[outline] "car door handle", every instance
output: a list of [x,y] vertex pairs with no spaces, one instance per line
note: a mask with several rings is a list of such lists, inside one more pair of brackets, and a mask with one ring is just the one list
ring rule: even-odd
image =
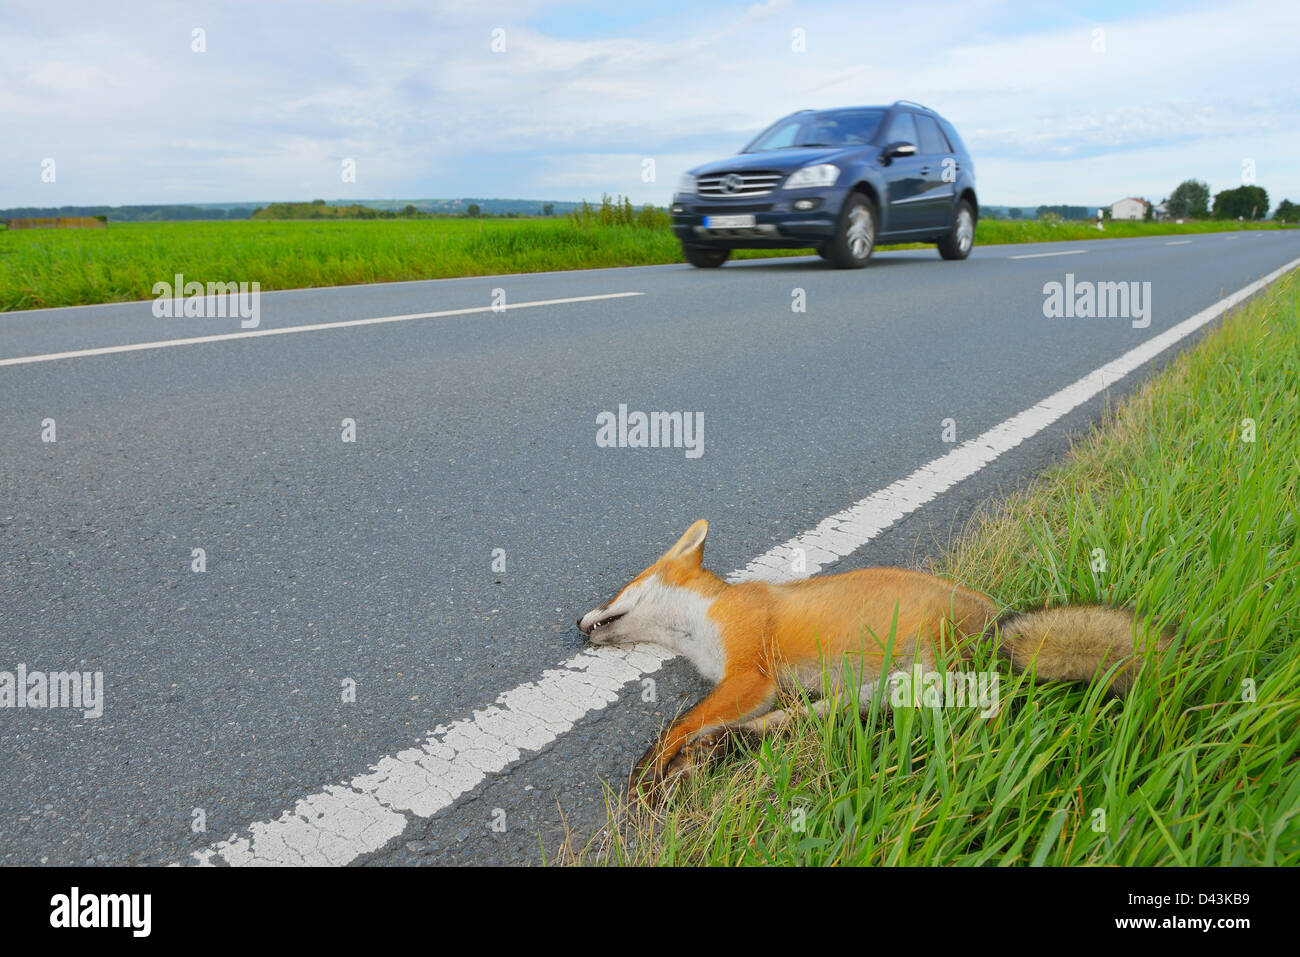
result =
[[924,166],[920,168],[920,174],[928,174],[931,168],[928,166]]

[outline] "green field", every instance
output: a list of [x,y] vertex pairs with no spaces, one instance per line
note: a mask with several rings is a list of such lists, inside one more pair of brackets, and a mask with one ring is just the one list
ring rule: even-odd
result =
[[[0,311],[151,299],[155,282],[171,281],[176,273],[201,282],[257,282],[266,290],[404,280],[681,262],[680,250],[661,212],[649,226],[637,223],[646,218],[637,213],[631,223],[603,223],[600,208],[583,223],[574,218],[534,219],[471,219],[113,223],[105,230],[0,230]],[[1090,224],[986,220],[979,222],[976,243],[992,244],[1207,232],[1238,228],[1233,222],[1202,222],[1186,224],[1110,223],[1103,233]],[[808,254],[804,251],[743,251],[739,257]],[[1271,223],[1247,224],[1246,228],[1280,228]]]
[[[592,846],[560,855],[583,863],[1017,865],[1295,865],[1300,863],[1300,497],[1300,274],[1292,273],[1243,308],[1139,392],[1029,490],[984,512],[933,565],[931,570],[988,593],[1013,608],[1069,601],[1128,604],[1181,633],[1177,652],[1152,665],[1126,700],[1104,699],[1101,687],[1041,684],[1008,673],[987,647],[972,668],[1001,673],[1001,711],[989,720],[970,708],[904,708],[803,717],[794,729],[742,747],[683,790],[659,814],[620,806],[621,781],[610,791],[611,827]],[[1105,568],[1093,571],[1097,548],[1104,549]]]

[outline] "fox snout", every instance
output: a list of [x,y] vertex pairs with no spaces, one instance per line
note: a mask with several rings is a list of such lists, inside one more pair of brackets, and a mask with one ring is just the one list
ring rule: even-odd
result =
[[577,629],[594,644],[602,644],[607,643],[607,635],[601,632],[624,615],[620,613],[611,613],[608,605],[598,608],[577,619]]

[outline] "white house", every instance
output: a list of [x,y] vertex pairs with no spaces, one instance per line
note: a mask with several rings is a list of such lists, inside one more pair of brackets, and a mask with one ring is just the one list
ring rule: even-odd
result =
[[1147,209],[1149,205],[1144,199],[1129,197],[1116,202],[1111,207],[1111,216],[1113,220],[1140,220],[1145,219]]

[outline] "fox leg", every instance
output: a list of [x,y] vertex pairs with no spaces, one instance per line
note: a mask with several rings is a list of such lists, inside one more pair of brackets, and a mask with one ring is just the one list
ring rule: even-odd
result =
[[[768,731],[781,729],[804,711],[798,708],[761,710],[739,720],[720,720],[707,723],[694,732],[688,731],[673,753],[658,742],[643,756],[632,776],[632,791],[644,780],[654,787],[669,788],[683,777],[693,772],[709,760],[729,750],[737,734],[761,736]],[[903,671],[894,670],[859,689],[858,712],[864,719],[871,710],[873,700],[879,697],[884,707],[890,706],[894,685],[909,678]],[[819,699],[811,704],[810,711],[822,717],[837,707],[846,708],[851,704],[848,696],[834,694]],[[766,693],[762,707],[770,708],[776,689],[774,682]],[[661,771],[651,777],[650,767],[657,751],[661,759]],[[672,743],[672,732],[691,718],[693,713],[676,726],[660,741]],[[710,703],[709,697],[699,707]]]
[[[797,708],[784,709],[775,709],[737,724],[726,725],[719,728],[699,732],[691,736],[683,747],[683,752],[689,750],[694,753],[706,750],[711,757],[729,749],[729,743],[732,736],[737,733],[760,737],[768,731],[781,729],[803,712]],[[812,703],[809,708],[815,715],[824,716],[835,708],[836,698],[824,697]]]
[[[859,689],[858,706],[859,715],[865,718],[870,710],[873,700],[879,698],[884,706],[890,706],[894,684],[907,679],[906,673],[896,670],[868,685],[864,685]],[[775,709],[736,726],[734,730],[761,735],[768,731],[782,728],[796,717],[804,713],[800,708]],[[847,708],[850,702],[847,696],[842,698],[837,694],[823,697],[812,703],[809,711],[822,718],[837,707]]]
[[630,790],[634,795],[641,785],[653,788],[672,783],[690,772],[712,753],[724,737],[728,728],[768,712],[776,696],[776,681],[756,670],[744,673],[725,676],[709,695],[671,726],[647,751],[637,763],[631,775]]
[[[800,709],[792,708],[790,709],[775,709],[765,714],[747,721],[737,726],[735,730],[761,735],[767,731],[782,728],[801,713]],[[823,716],[830,712],[835,707],[835,697],[824,697],[811,704],[810,711],[819,716]]]

